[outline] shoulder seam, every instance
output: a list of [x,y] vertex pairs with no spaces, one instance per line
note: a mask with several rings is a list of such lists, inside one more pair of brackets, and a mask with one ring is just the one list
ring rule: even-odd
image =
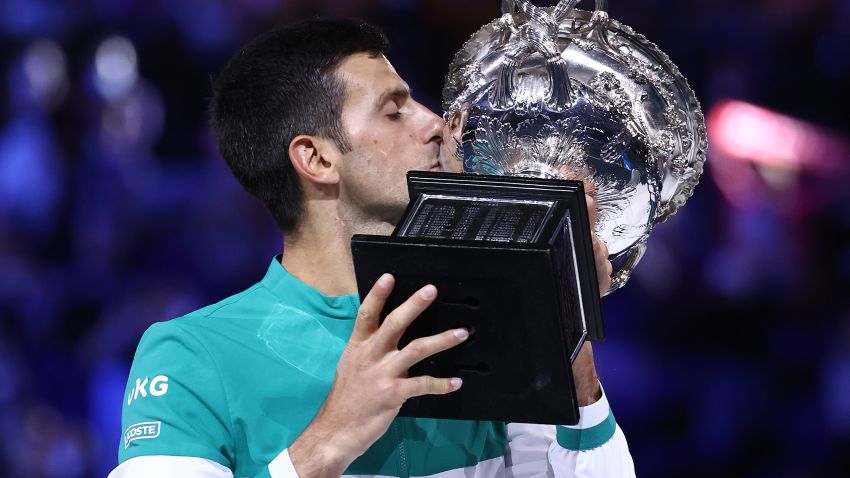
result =
[[[229,299],[234,299],[235,295],[224,299],[217,304],[212,304],[218,306],[199,316],[208,317],[214,314],[220,310],[220,309],[237,303],[244,299],[246,296],[253,292],[257,289],[263,287],[262,283],[258,283],[238,294],[235,300],[228,301]],[[181,317],[190,317],[196,314],[197,311],[189,313]],[[221,302],[227,301],[226,303]]]
[[[229,399],[227,391],[223,381],[219,380],[219,385],[225,400],[228,424],[230,432],[229,435],[231,449],[234,453],[233,458],[234,461],[233,466],[234,471],[237,467],[235,461],[237,457],[235,452],[236,450],[236,444],[234,440],[234,431],[235,431],[230,405],[231,400]],[[206,352],[214,366],[219,377],[222,378],[221,368],[205,344],[188,330],[181,324],[174,322],[174,326],[177,327],[199,344],[202,349]]]

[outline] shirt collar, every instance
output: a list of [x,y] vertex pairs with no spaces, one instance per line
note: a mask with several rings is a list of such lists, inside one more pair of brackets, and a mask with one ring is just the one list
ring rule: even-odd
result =
[[279,255],[273,258],[266,274],[260,283],[279,298],[294,306],[310,312],[340,320],[354,320],[360,304],[359,294],[353,294],[334,296],[327,296],[289,273],[280,262],[281,256]]

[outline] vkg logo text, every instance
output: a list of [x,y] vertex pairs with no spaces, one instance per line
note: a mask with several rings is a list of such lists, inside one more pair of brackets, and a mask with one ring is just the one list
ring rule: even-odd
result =
[[128,407],[135,400],[146,397],[150,394],[151,396],[156,397],[162,396],[166,394],[168,390],[168,377],[164,375],[157,375],[151,380],[147,377],[135,379],[135,387],[129,391],[127,402]]

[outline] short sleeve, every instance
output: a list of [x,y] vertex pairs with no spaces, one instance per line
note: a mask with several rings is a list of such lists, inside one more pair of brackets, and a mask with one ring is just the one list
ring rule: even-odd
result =
[[119,464],[133,457],[157,455],[185,456],[209,459],[233,470],[233,452],[228,405],[218,368],[204,344],[175,321],[153,324],[141,338],[131,369],[122,405],[122,434],[119,449]]

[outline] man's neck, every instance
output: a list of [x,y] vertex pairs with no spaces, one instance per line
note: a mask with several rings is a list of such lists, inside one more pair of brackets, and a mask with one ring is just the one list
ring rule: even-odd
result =
[[[297,230],[284,235],[284,252],[280,263],[290,274],[328,296],[335,296],[358,293],[350,246],[350,239],[355,234],[375,234],[388,235],[392,230],[392,225],[386,224],[364,225],[355,221],[345,221],[338,217],[332,221],[305,222],[299,225]],[[306,218],[312,216],[305,213]]]

